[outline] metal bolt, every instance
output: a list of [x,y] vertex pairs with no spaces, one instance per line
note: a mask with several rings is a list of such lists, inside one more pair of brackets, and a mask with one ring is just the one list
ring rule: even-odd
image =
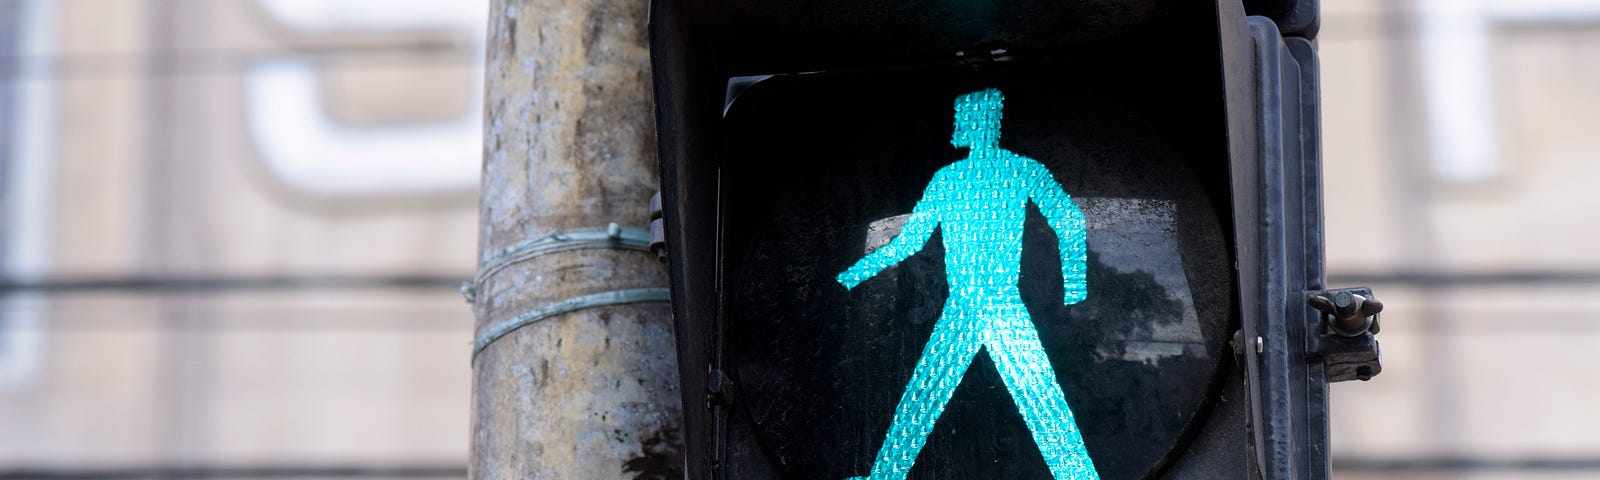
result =
[[1352,337],[1361,335],[1369,331],[1376,332],[1376,315],[1382,311],[1383,305],[1380,301],[1344,291],[1334,292],[1332,299],[1325,296],[1314,296],[1309,299],[1310,305],[1326,315],[1330,329],[1341,336]]

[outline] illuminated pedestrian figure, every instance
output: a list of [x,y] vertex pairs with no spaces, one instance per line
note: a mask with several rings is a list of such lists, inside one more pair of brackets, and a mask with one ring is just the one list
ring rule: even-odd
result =
[[889,429],[868,478],[872,480],[904,479],[976,353],[986,347],[1055,480],[1099,479],[1019,290],[1023,229],[1029,200],[1036,204],[1058,238],[1065,304],[1074,304],[1086,298],[1086,237],[1084,216],[1044,165],[998,147],[1003,96],[999,90],[987,89],[962,95],[956,99],[953,146],[971,148],[968,157],[938,170],[898,236],[838,275],[837,281],[849,289],[915,253],[927,242],[936,226],[942,225],[949,296],[896,409]]

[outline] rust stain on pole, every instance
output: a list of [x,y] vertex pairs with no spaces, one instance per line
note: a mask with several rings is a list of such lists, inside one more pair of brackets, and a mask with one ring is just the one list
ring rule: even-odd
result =
[[[494,0],[490,8],[480,234],[480,259],[512,244],[558,230],[603,229],[611,222],[637,227],[647,226],[649,199],[658,186],[646,23],[647,0]],[[651,303],[583,309],[524,327],[491,344],[474,362],[470,477],[475,479],[682,478],[680,409],[670,312],[667,304]],[[665,272],[657,260],[647,252],[591,249],[555,253],[512,265],[483,282],[473,307],[479,332],[492,323],[568,298],[610,290],[666,286]]]

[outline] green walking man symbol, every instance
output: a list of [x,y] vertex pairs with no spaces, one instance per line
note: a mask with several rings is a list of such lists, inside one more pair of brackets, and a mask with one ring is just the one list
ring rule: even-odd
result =
[[942,226],[949,296],[896,409],[890,426],[869,476],[862,479],[879,480],[904,479],[976,353],[986,347],[1055,480],[1099,480],[1071,411],[1023,302],[1018,288],[1024,221],[1029,200],[1037,206],[1058,238],[1065,304],[1074,304],[1086,298],[1086,224],[1082,213],[1043,164],[998,147],[1003,94],[994,88],[963,94],[956,99],[953,146],[970,148],[968,157],[938,170],[898,236],[839,274],[837,280],[849,290],[921,249],[937,226]]

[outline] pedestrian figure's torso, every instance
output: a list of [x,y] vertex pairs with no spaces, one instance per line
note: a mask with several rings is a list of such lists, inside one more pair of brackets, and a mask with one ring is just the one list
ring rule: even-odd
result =
[[930,214],[940,221],[945,252],[945,267],[950,289],[948,305],[968,308],[979,306],[1021,306],[1019,288],[1023,226],[1026,216],[1030,178],[1025,173],[1038,163],[1002,149],[990,149],[975,149],[969,157],[941,169],[934,177],[936,201]]

